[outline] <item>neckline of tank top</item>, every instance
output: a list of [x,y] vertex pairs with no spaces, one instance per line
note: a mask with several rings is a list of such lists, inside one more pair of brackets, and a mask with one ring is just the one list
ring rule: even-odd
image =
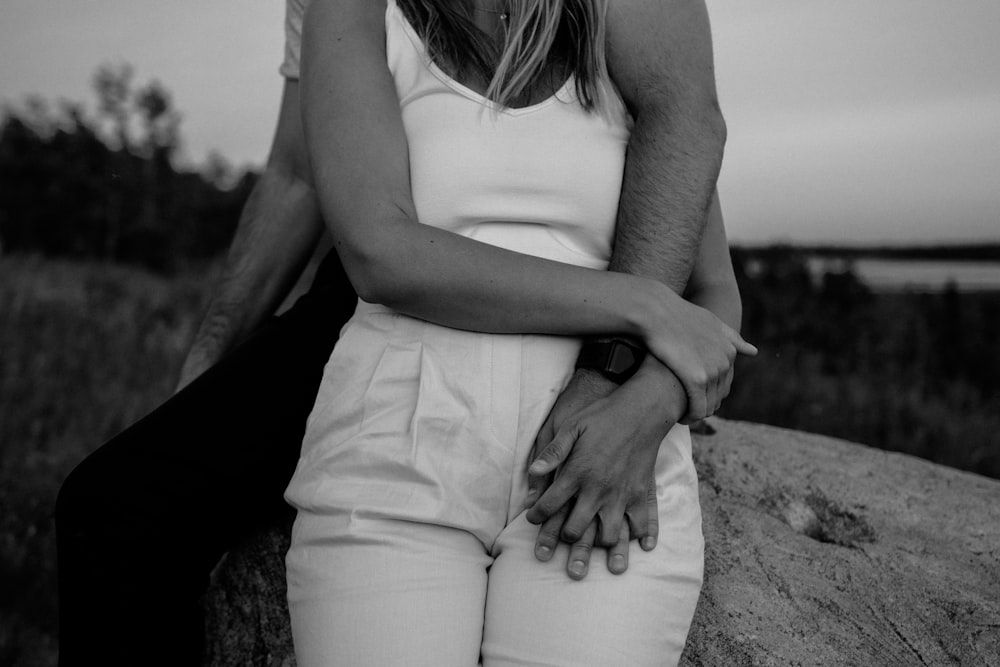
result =
[[570,75],[558,90],[549,97],[537,103],[523,107],[502,107],[478,92],[459,82],[449,75],[436,64],[430,56],[426,46],[416,30],[398,7],[397,3],[393,0],[387,0],[388,10],[394,13],[396,19],[400,24],[410,40],[417,48],[431,73],[444,84],[461,95],[485,107],[490,111],[509,116],[518,116],[535,112],[550,106],[558,101],[568,102],[575,98],[568,95],[575,87],[574,76]]

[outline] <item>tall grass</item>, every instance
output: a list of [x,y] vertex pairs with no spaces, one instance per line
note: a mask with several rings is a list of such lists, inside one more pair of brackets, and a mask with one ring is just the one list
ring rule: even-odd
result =
[[56,648],[56,594],[55,543],[52,516],[57,491],[64,477],[87,454],[169,396],[177,369],[205,302],[207,278],[203,275],[167,281],[138,270],[111,266],[14,257],[0,258],[0,592],[0,665],[55,665]]

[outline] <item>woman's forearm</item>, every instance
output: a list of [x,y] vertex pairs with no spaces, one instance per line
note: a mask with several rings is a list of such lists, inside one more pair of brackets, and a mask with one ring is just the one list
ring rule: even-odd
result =
[[679,298],[654,280],[583,268],[502,249],[406,219],[383,221],[376,226],[383,231],[367,252],[348,251],[345,264],[362,298],[429,321],[456,328],[496,333],[601,334],[647,336],[653,313],[664,313]]
[[709,284],[701,285],[685,294],[685,298],[690,302],[711,312],[723,322],[733,329],[739,331],[742,319],[742,301],[735,280],[730,281],[722,280]]

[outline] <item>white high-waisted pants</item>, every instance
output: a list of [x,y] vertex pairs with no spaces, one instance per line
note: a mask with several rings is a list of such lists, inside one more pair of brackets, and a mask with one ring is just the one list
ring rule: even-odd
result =
[[566,337],[481,334],[440,327],[362,302],[331,355],[307,428],[300,461],[285,497],[298,511],[287,559],[288,600],[299,667],[530,665],[672,665],[678,661],[698,597],[702,576],[703,545],[696,479],[687,427],[675,426],[662,442],[656,465],[661,536],[655,550],[647,554],[633,542],[626,574],[609,574],[599,549],[584,581],[573,581],[565,574],[566,545],[546,564],[533,557],[537,527],[527,523],[521,508],[526,492],[526,461],[536,433],[572,371],[579,343]]

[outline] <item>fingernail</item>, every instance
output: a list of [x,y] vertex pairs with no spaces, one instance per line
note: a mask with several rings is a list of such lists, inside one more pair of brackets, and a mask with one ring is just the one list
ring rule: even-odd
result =
[[549,546],[541,545],[536,547],[535,554],[539,559],[548,560],[551,556],[552,550]]
[[611,565],[614,572],[621,572],[625,570],[625,557],[619,554],[612,557]]
[[528,472],[532,475],[539,475],[544,473],[545,469],[545,462],[542,460],[537,460],[530,465]]
[[641,548],[648,551],[653,549],[656,544],[656,539],[650,536],[642,538],[641,544]]
[[570,574],[578,577],[582,577],[586,574],[587,568],[586,564],[580,560],[576,560],[571,562],[568,569]]

